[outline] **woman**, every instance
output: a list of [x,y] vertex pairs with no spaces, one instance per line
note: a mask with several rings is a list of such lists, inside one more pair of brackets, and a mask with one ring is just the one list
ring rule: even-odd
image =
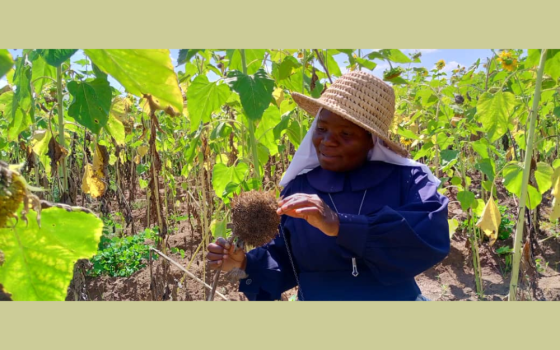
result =
[[406,150],[389,139],[388,130],[394,115],[394,91],[386,84],[367,72],[352,72],[338,78],[318,100],[293,92],[292,97],[302,108],[316,117],[280,184],[284,187],[277,211],[282,216],[279,236],[266,245],[247,252],[236,250],[223,239],[209,245],[207,256],[210,268],[226,271],[236,268],[244,270],[248,277],[241,280],[239,289],[251,300],[278,300],[283,292],[298,285],[298,300],[425,300],[413,278],[441,261],[448,254],[450,247],[447,218],[448,199],[437,192],[439,180],[433,176],[427,167],[404,157]]

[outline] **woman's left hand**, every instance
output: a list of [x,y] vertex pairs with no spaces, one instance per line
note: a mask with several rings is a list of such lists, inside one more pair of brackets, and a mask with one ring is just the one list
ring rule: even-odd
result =
[[316,195],[313,195],[301,193],[296,193],[285,198],[279,201],[277,212],[280,215],[284,214],[292,217],[304,219],[311,225],[319,229],[325,234],[329,236],[337,236],[339,229],[339,221],[337,213],[332,210],[323,200]]

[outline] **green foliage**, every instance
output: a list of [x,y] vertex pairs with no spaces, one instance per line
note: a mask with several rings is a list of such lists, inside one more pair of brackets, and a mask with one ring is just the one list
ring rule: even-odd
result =
[[191,122],[191,130],[196,130],[201,122],[206,123],[210,121],[212,113],[220,109],[227,100],[231,94],[231,91],[227,85],[220,82],[209,82],[208,78],[204,75],[198,75],[193,81],[187,92],[189,117]]
[[13,63],[14,63],[12,58],[11,55],[7,49],[0,49],[0,78],[1,78],[13,67]]
[[[88,273],[92,276],[106,275],[114,277],[127,277],[146,266],[149,258],[149,248],[153,245],[146,244],[145,240],[155,240],[157,236],[157,230],[146,228],[144,231],[133,236],[116,237],[110,237],[110,231],[104,229],[104,234],[99,244],[99,252],[91,260],[93,267]],[[157,260],[157,254],[152,257]]]
[[14,95],[12,104],[9,108],[10,113],[5,114],[11,114],[11,120],[8,131],[8,140],[16,140],[19,134],[26,129],[32,124],[31,111],[33,102],[33,98],[31,90],[31,67],[25,63],[25,59],[21,57],[16,60],[16,69],[14,75],[14,82],[17,87]]
[[512,114],[516,105],[516,100],[515,95],[509,92],[497,92],[496,94],[484,93],[479,100],[477,106],[477,112],[479,121],[481,122],[485,131],[488,135],[489,141],[493,142],[497,140],[507,132]]
[[259,120],[270,103],[275,82],[267,76],[266,72],[262,69],[260,69],[253,75],[246,75],[239,71],[231,71],[228,75],[227,81],[231,88],[239,94],[242,105],[246,115],[251,120]]
[[[5,253],[5,261],[0,270],[0,282],[11,295],[14,300],[65,300],[67,289],[73,274],[74,265],[77,260],[91,258],[96,252],[102,232],[102,221],[93,215],[79,211],[69,212],[63,209],[54,207],[42,210],[41,217],[41,228],[37,224],[35,211],[28,212],[28,225],[23,220],[19,220],[14,228],[6,228],[0,229],[0,249]],[[21,216],[22,205],[17,216]]]
[[105,79],[98,78],[90,82],[81,82],[71,81],[68,85],[68,90],[74,98],[68,110],[68,114],[81,124],[96,134],[107,124],[111,102],[111,92],[109,82]]
[[506,212],[508,208],[506,206],[498,205],[499,210],[501,215],[501,220],[498,233],[498,239],[505,240],[509,238],[514,231],[515,227],[515,221],[514,217],[510,214]]
[[130,93],[140,97],[148,93],[154,96],[159,102],[162,108],[172,107],[179,112],[183,112],[183,99],[178,84],[177,77],[173,69],[169,53],[169,50],[127,50],[113,49],[109,50],[93,49],[86,49],[84,52],[100,70],[110,75],[122,84],[127,90]]
[[77,50],[75,49],[40,49],[36,51],[45,59],[45,61],[50,65],[56,67],[60,66],[63,62],[70,58]]

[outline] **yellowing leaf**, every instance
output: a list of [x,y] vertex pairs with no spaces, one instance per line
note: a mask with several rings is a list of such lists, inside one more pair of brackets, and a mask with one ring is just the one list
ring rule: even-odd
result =
[[276,102],[277,106],[281,106],[281,104],[284,99],[284,94],[283,89],[279,88],[276,88],[273,93],[273,96]]
[[110,113],[120,121],[124,123],[127,123],[129,119],[128,118],[128,114],[130,110],[131,103],[129,99],[128,98],[120,97],[115,97],[111,106],[111,108]]
[[549,219],[551,220],[549,221],[554,221],[560,217],[560,200],[559,202],[560,196],[560,167],[556,168],[552,176],[552,184],[553,182],[551,194],[555,197],[552,203],[552,210]]
[[85,49],[84,52],[97,66],[102,71],[109,74],[123,85],[129,93],[141,97],[145,94],[150,94],[158,100],[162,110],[170,106],[181,114],[183,107],[183,100],[171,59],[169,49]]
[[450,238],[452,238],[457,229],[459,225],[459,223],[457,219],[450,219],[449,221],[448,219],[449,230],[449,234]]
[[501,220],[501,216],[498,208],[492,197],[491,197],[486,204],[481,217],[477,223],[476,226],[480,228],[490,239],[490,245],[493,245],[497,239],[499,227]]
[[506,155],[506,159],[507,161],[511,161],[513,159],[514,153],[514,148],[512,147],[510,147],[507,152]]
[[97,145],[94,155],[93,165],[86,163],[84,175],[82,179],[82,191],[87,194],[90,194],[92,197],[97,198],[103,196],[107,189],[107,184],[105,183],[107,175],[107,168],[109,157],[105,147],[100,145]]
[[554,221],[560,217],[560,200],[559,202],[557,198],[555,198],[552,203],[552,210],[550,216],[550,221]]
[[97,145],[96,150],[94,154],[93,165],[93,169],[96,176],[102,179],[106,178],[106,169],[109,159],[109,157],[105,146]]
[[557,168],[556,168],[552,176],[552,184],[553,182],[551,194],[555,197],[558,198],[560,197],[560,167],[559,167]]
[[138,147],[137,152],[140,157],[142,157],[147,154],[148,150],[148,147],[143,145]]
[[101,197],[104,193],[106,189],[105,183],[96,177],[93,168],[92,164],[86,164],[84,175],[82,181],[82,191],[85,193],[90,195],[95,198]]

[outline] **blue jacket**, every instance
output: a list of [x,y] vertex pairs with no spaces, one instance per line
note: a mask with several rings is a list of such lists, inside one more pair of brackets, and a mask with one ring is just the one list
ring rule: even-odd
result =
[[[294,270],[290,261],[285,241],[289,242],[299,281],[298,299],[307,301],[316,300],[414,300],[421,292],[413,278],[444,259],[449,252],[450,244],[447,217],[448,199],[437,192],[437,187],[419,167],[400,166],[371,160],[357,170],[345,173],[333,172],[318,167],[308,173],[300,175],[290,182],[282,192],[285,197],[295,193],[317,194],[332,210],[338,209],[340,223],[339,236],[329,237],[302,219],[282,216],[279,235],[266,245],[247,252],[246,279],[241,279],[239,289],[251,300],[280,300],[281,293],[297,285]],[[365,190],[367,190],[360,216],[359,210]],[[359,275],[353,276],[354,264]],[[329,192],[334,202],[334,206],[329,197]]]

